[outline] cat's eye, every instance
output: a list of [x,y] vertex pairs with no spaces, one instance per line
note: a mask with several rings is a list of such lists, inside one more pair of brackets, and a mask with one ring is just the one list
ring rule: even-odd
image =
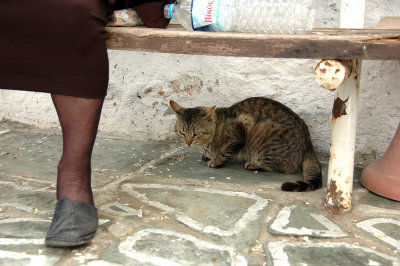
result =
[[178,131],[179,133],[180,134],[184,136],[185,136],[185,133],[181,131]]

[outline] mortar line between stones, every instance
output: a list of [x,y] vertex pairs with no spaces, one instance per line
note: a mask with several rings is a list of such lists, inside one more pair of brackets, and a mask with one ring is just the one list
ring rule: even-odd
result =
[[12,131],[8,129],[0,131],[0,135],[10,132]]
[[7,174],[0,172],[0,176],[3,176],[20,180],[34,182],[46,184],[50,185],[55,187],[56,183],[51,181],[42,180],[31,177],[25,177],[17,175],[11,174]]
[[106,191],[118,185],[123,182],[124,182],[133,178],[132,175],[135,173],[141,173],[148,169],[153,167],[158,164],[176,154],[180,151],[184,149],[183,147],[178,147],[173,150],[162,155],[159,158],[151,160],[150,161],[146,163],[136,171],[128,174],[125,176],[98,189],[94,189],[93,191],[101,192]]

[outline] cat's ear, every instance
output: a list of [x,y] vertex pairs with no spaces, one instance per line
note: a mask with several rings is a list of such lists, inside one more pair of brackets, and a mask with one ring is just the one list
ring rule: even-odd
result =
[[204,117],[208,117],[213,114],[216,107],[215,104],[214,106],[207,108],[205,112],[206,112],[206,116]]
[[173,111],[177,114],[181,114],[181,112],[185,109],[182,107],[177,103],[171,100],[170,103],[170,105]]

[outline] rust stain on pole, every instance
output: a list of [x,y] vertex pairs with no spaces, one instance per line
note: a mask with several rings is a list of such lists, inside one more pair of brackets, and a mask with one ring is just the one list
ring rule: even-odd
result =
[[330,152],[329,158],[329,162],[330,161],[336,160],[336,155],[334,153]]
[[332,113],[333,119],[336,119],[343,115],[347,115],[346,110],[346,103],[349,99],[348,97],[344,102],[341,98],[337,97],[334,102],[333,109],[332,108]]
[[350,209],[351,205],[350,199],[346,201],[346,197],[343,196],[343,191],[342,191],[337,187],[336,182],[335,180],[331,180],[327,188],[327,194],[328,192],[327,199],[328,199],[327,206],[329,211],[334,214],[341,214],[345,213]]

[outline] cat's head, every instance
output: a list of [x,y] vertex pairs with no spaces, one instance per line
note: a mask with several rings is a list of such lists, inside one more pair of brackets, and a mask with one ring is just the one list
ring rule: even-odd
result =
[[209,107],[205,107],[185,108],[173,101],[170,101],[170,106],[177,116],[177,120],[175,126],[175,131],[177,135],[181,137],[185,144],[189,146],[192,145],[200,146],[208,144],[212,139],[214,135],[215,131],[215,110],[216,106]]

